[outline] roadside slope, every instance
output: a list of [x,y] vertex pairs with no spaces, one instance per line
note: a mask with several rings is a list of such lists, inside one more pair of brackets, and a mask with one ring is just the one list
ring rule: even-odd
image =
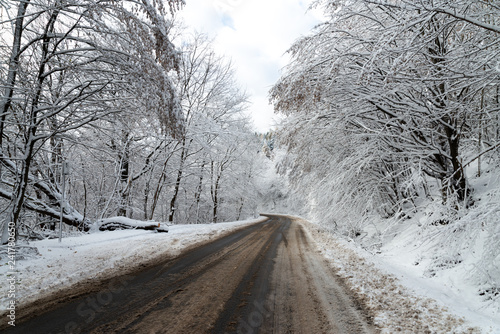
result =
[[412,288],[396,277],[384,264],[376,262],[373,256],[358,249],[351,243],[337,237],[319,226],[299,217],[295,217],[296,221],[300,222],[307,232],[316,243],[317,250],[325,256],[350,288],[363,303],[375,314],[374,323],[384,333],[400,332],[405,333],[500,333],[500,328],[494,323],[489,322],[480,324],[476,322],[471,322],[449,310],[445,305],[427,296],[420,295]]

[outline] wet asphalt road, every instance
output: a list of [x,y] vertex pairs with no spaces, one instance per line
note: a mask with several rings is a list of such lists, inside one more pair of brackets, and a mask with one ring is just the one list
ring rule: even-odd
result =
[[59,303],[46,312],[24,322],[16,322],[16,327],[8,329],[5,333],[229,333],[367,333],[375,331],[359,303],[352,298],[326,263],[314,250],[300,224],[285,216],[270,216],[267,221],[255,224],[209,243],[191,250],[178,257],[131,274],[117,277],[99,284],[97,291],[89,292]]

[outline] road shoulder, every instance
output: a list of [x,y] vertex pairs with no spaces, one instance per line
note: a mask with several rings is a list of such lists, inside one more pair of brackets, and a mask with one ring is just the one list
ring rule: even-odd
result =
[[384,333],[400,332],[415,333],[481,333],[480,329],[469,324],[462,318],[453,314],[443,305],[433,299],[418,295],[406,287],[393,275],[376,266],[372,261],[353,245],[323,228],[304,219],[294,216],[295,221],[299,222],[315,242],[317,251],[321,253],[344,281],[347,286],[374,316],[374,324]]

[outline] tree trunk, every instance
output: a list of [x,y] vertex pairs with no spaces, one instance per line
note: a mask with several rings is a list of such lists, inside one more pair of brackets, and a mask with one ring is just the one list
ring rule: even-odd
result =
[[240,220],[241,215],[244,204],[244,199],[242,198],[240,198],[240,203],[239,207],[237,211],[237,215],[236,219],[237,221]]
[[[14,223],[16,231],[16,240],[17,238],[17,233],[18,221],[23,205],[28,184],[30,167],[33,159],[34,149],[36,141],[36,135],[38,124],[38,112],[39,103],[42,92],[42,88],[45,77],[45,70],[48,60],[50,36],[54,30],[55,23],[61,9],[55,9],[52,13],[46,26],[42,40],[42,49],[39,67],[37,77],[37,84],[34,95],[31,101],[31,106],[28,112],[27,118],[28,124],[25,134],[25,143],[23,153],[23,157],[21,160],[21,172],[16,183],[13,202],[9,221]],[[4,238],[2,235],[2,242]]]
[[[12,51],[10,57],[7,79],[4,84],[5,88],[0,107],[0,155],[3,155],[3,139],[6,119],[12,100],[19,63],[21,41],[22,37],[24,17],[30,0],[19,2],[14,31]],[[9,238],[8,225],[10,221],[6,221],[2,233],[1,244],[6,244]],[[12,215],[10,215],[9,220],[12,220]],[[17,232],[17,224],[16,226],[16,234]]]
[[117,211],[117,216],[127,217],[127,209],[129,206],[129,198],[131,182],[130,173],[130,135],[128,131],[123,131],[122,136],[122,144],[123,148],[119,155],[119,164],[120,162],[119,171],[120,185],[118,193],[119,203]]
[[174,187],[174,193],[171,199],[169,209],[168,221],[171,223],[173,222],[176,209],[176,202],[178,194],[180,188],[180,184],[182,179],[184,169],[184,165],[187,153],[187,148],[185,144],[186,144],[184,139],[183,142],[183,146],[181,152],[180,162],[176,180]]
[[[218,222],[218,217],[219,195],[219,189],[220,181],[222,173],[222,168],[217,168],[219,169],[216,173],[215,182],[212,182],[211,188],[211,192],[213,204],[213,216],[212,220],[213,224]],[[214,162],[212,162],[211,165],[211,171],[212,179],[213,181],[214,173]]]
[[197,224],[200,223],[199,218],[200,203],[202,190],[203,188],[203,175],[204,167],[206,163],[204,160],[201,166],[199,182],[198,185],[195,195],[196,207],[196,222]]
[[23,30],[23,24],[26,11],[31,0],[19,1],[17,16],[15,23],[13,41],[13,45],[10,57],[7,80],[4,84],[5,88],[0,107],[0,151],[2,147],[4,131],[5,122],[12,100],[19,63],[21,42]]
[[148,179],[145,184],[144,190],[143,207],[143,218],[144,220],[148,220],[148,204],[150,188],[150,179]]
[[[442,191],[443,195],[443,202],[447,201],[449,193],[456,193],[458,201],[464,201],[467,193],[465,175],[459,157],[460,142],[461,136],[457,116],[450,110],[448,111],[447,91],[445,82],[441,82],[433,87],[433,92],[435,100],[435,104],[443,115],[441,118],[444,129],[444,134],[446,137],[446,142],[442,142],[443,149],[449,153],[449,159],[441,155],[443,170],[441,182],[443,187]],[[442,71],[447,51],[446,42],[446,37],[436,36],[428,49],[431,61],[434,65],[435,76],[439,77]],[[439,32],[440,24],[433,18],[432,22],[436,26],[432,28]],[[448,150],[445,149],[448,145]]]
[[[479,121],[478,145],[478,154],[482,153],[483,139],[483,122],[484,102],[484,97],[485,91],[483,87],[480,104],[479,118],[478,123]],[[483,157],[479,156],[477,161],[478,165],[477,170],[477,176],[480,177],[481,175],[481,168],[482,158]]]
[[[173,155],[173,153],[171,153],[165,160],[162,167],[162,171],[159,178],[158,182],[156,186],[155,192],[153,196],[153,202],[150,209],[150,220],[153,220],[154,213],[156,209],[159,198],[166,178],[166,171],[168,163],[168,162]],[[179,143],[177,142],[173,150],[171,151],[173,152],[175,151]]]

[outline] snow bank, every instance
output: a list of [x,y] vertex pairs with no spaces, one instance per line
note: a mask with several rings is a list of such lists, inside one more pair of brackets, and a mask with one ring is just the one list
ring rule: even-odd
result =
[[15,269],[11,270],[6,260],[0,263],[0,302],[1,306],[0,313],[4,313],[9,302],[8,295],[9,286],[8,281],[13,276],[9,273],[13,271],[16,278],[16,302],[18,307],[78,283],[90,280],[98,280],[129,271],[141,264],[159,257],[169,258],[177,255],[187,248],[216,238],[224,234],[267,219],[265,216],[261,218],[238,222],[209,224],[175,225],[169,227],[169,233],[159,233],[155,231],[137,230],[106,231],[71,237],[63,238],[60,244],[57,239],[48,239],[29,243],[31,248],[36,247],[38,254],[16,262]]
[[[398,262],[388,256],[375,255],[359,248],[353,243],[337,237],[332,233],[317,225],[296,217],[305,226],[312,239],[316,241],[318,249],[338,271],[339,275],[345,279],[350,287],[365,304],[375,316],[374,321],[379,328],[383,328],[382,333],[500,333],[500,321],[494,314],[487,312],[465,291],[458,291],[448,282],[441,280],[430,281],[422,276],[418,270],[410,270],[408,266]],[[458,279],[464,273],[456,273]]]

